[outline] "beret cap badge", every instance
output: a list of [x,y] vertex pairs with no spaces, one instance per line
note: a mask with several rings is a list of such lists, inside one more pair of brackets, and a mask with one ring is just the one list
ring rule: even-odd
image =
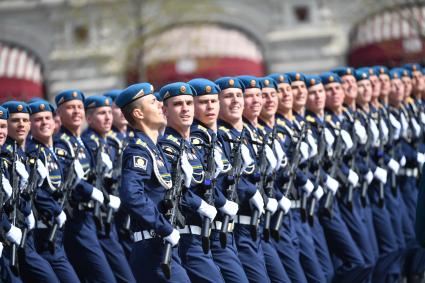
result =
[[42,112],[45,108],[45,104],[40,104],[39,108]]
[[233,79],[230,79],[228,83],[229,83],[230,86],[234,86],[234,82],[235,83]]
[[185,93],[186,89],[186,87],[185,86],[181,86],[180,88],[180,92],[183,93]]
[[300,80],[300,76],[301,77],[299,73],[296,73],[295,78],[296,80]]
[[284,78],[281,74],[279,77],[279,81],[282,82],[284,81]]
[[17,107],[17,111],[21,112],[23,109],[23,107],[20,103]]
[[77,92],[73,92],[72,95],[72,97],[76,98],[78,95],[78,93]]
[[265,86],[269,86],[270,83],[269,80],[266,79],[264,82]]
[[250,82],[250,86],[253,87],[257,86],[256,85],[256,84],[255,80],[251,80]]
[[315,85],[315,79],[311,79],[310,82],[311,85]]
[[209,85],[205,87],[205,91],[206,93],[210,93],[212,89],[211,86],[210,87]]
[[332,76],[330,76],[329,79],[330,82],[333,82],[334,81],[334,77]]

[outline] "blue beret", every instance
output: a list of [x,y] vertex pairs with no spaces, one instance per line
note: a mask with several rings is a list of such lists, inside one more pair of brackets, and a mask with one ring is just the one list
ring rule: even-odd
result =
[[104,93],[103,96],[105,96],[111,98],[113,102],[115,101],[118,96],[121,92],[123,90],[117,89],[112,89],[114,90],[110,90]]
[[218,79],[214,82],[221,88],[219,89],[224,90],[230,88],[237,88],[242,90],[243,92],[245,88],[242,83],[238,78],[234,77],[222,77]]
[[323,84],[326,85],[332,83],[342,83],[342,81],[341,77],[337,74],[333,72],[325,72],[319,75],[321,79]]
[[389,75],[391,80],[396,79],[401,79],[402,75],[401,72],[404,70],[401,68],[393,68],[389,71]]
[[201,78],[197,78],[189,81],[188,84],[190,84],[196,91],[196,95],[198,96],[214,94],[219,94],[221,90],[219,86],[213,82],[209,80]]
[[332,72],[340,76],[341,77],[348,75],[353,75],[354,77],[354,72],[355,72],[354,68],[345,66],[342,66],[338,67],[331,69],[331,73]]
[[109,97],[104,96],[100,96],[94,95],[95,96],[90,96],[86,98],[84,103],[85,109],[89,109],[101,107],[111,107],[112,105],[112,99]]
[[0,119],[5,120],[7,120],[9,117],[9,111],[5,108],[1,106],[0,107]]
[[157,98],[158,101],[162,101],[162,99],[158,91],[156,91],[152,94]]
[[261,88],[273,88],[277,90],[278,88],[278,86],[276,82],[273,78],[267,76],[265,77],[259,78]]
[[354,75],[356,79],[356,81],[367,80],[369,80],[369,68],[362,68],[355,70]]
[[274,79],[277,84],[284,83],[290,84],[291,82],[289,76],[285,74],[274,73],[267,76],[273,79]]
[[290,72],[286,73],[286,74],[291,82],[292,83],[297,81],[301,81],[305,82],[305,75],[303,73],[297,72]]
[[115,103],[118,107],[122,108],[134,101],[147,95],[153,94],[154,90],[154,87],[149,83],[137,83],[139,84],[134,84],[128,87],[121,92],[118,96],[115,101]]
[[387,67],[383,66],[379,66],[381,65],[377,66],[374,66],[373,68],[375,72],[375,74],[379,76],[379,75],[383,74],[387,74],[388,76],[389,72],[389,71]]
[[403,66],[403,68],[408,70],[412,72],[414,71],[418,71],[422,73],[422,68],[420,64],[416,63],[408,63]]
[[46,111],[54,113],[55,111],[55,109],[53,105],[47,101],[45,100],[39,99],[29,104],[28,105],[28,106],[30,110],[30,115],[35,114],[40,112],[44,112]]
[[321,77],[318,75],[305,75],[304,80],[305,78],[305,83],[307,88],[309,88],[311,87],[319,84],[322,83]]
[[85,98],[83,93],[79,90],[65,90],[57,95],[55,98],[56,105],[58,106],[65,102],[73,100],[81,100],[83,103]]
[[376,75],[375,71],[373,67],[363,67],[359,68],[355,71],[364,72],[368,73],[369,77],[372,76]]
[[238,76],[238,78],[241,82],[245,89],[245,90],[251,88],[257,88],[261,89],[261,86],[259,78],[252,76],[245,75],[241,76]]
[[410,70],[403,68],[400,69],[402,70],[401,73],[402,77],[407,77],[412,78],[413,76],[412,72]]
[[178,96],[183,95],[188,95],[195,96],[197,95],[196,91],[190,84],[182,82],[176,82],[174,83],[168,84],[162,87],[159,92],[162,99],[164,101],[169,98]]
[[30,111],[28,106],[29,105],[24,102],[20,101],[9,101],[5,103],[2,106],[8,110],[9,114],[16,113],[29,113]]

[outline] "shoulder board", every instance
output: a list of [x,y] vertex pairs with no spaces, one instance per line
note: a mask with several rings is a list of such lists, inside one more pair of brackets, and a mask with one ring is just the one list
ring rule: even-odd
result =
[[206,133],[208,133],[207,127],[206,129],[204,126],[203,126],[199,124],[197,125],[197,129],[198,129]]
[[99,139],[95,134],[91,134],[93,135],[90,135],[90,139],[96,142],[96,145],[99,146]]
[[146,142],[142,141],[144,140],[138,139],[136,140],[136,144],[142,146],[143,147],[147,147],[147,146]]
[[167,135],[166,139],[173,142],[177,144],[179,143],[179,140],[175,137],[172,135]]
[[277,125],[282,126],[286,126],[286,122],[282,119],[277,119],[276,121]]
[[307,122],[312,123],[316,123],[316,119],[312,116],[311,115],[307,115],[305,119],[306,119]]
[[259,130],[264,131],[265,129],[266,128],[262,125],[258,124],[257,127]]
[[60,137],[61,140],[69,141],[70,137],[65,133],[63,133]]
[[115,137],[118,135],[112,130],[110,130],[107,134],[108,137]]
[[227,132],[231,132],[230,131],[227,127],[223,126],[220,126],[219,129],[220,130],[227,133]]

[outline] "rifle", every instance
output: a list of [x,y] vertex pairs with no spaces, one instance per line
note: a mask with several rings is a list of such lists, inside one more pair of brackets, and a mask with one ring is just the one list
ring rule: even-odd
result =
[[[394,138],[394,131],[393,126],[389,117],[390,117],[390,113],[387,111],[383,113],[387,114],[386,115],[386,120],[390,121],[389,122],[388,125],[389,133],[388,144],[390,145],[389,150],[389,156],[395,160],[397,159],[395,155],[395,149],[398,147]],[[391,191],[394,197],[398,196],[397,195],[397,187],[396,176],[395,172],[391,171]],[[425,139],[425,134],[424,137]]]
[[[245,128],[243,128],[238,139],[234,140],[235,139],[227,139],[227,141],[233,143],[233,147],[231,155],[232,159],[232,167],[229,173],[228,178],[229,185],[225,191],[225,197],[231,201],[238,202],[237,189],[238,184],[242,174],[242,169],[243,163],[241,151],[241,147],[244,139],[245,132]],[[222,248],[225,248],[227,244],[227,238],[228,228],[230,220],[230,215],[225,215],[223,219],[222,226],[220,232],[220,243]]]
[[[205,177],[204,181],[204,185],[207,189],[205,191],[204,195],[204,199],[209,205],[213,205],[214,201],[214,192],[216,181],[215,175],[216,167],[214,156],[215,147],[217,142],[217,136],[214,132],[211,137],[211,141],[208,146],[207,165]],[[210,249],[210,244],[209,237],[211,224],[211,220],[207,217],[204,217],[203,220],[201,233],[202,243],[202,248],[204,253],[207,254]]]
[[[355,165],[355,153],[358,143],[358,139],[357,135],[355,131],[354,123],[356,123],[356,116],[357,112],[355,112],[354,115],[354,121],[352,126],[352,130],[351,137],[352,135],[353,146],[352,155],[349,161],[349,168],[352,169]],[[354,186],[350,183],[348,184],[347,197],[347,206],[350,211],[352,211],[353,207],[353,200]]]
[[[101,155],[104,150],[104,146],[103,142],[100,142],[100,144],[97,150],[96,154],[95,175],[95,187],[101,191],[104,197],[104,203],[107,204],[109,203],[109,195],[106,191],[105,193],[103,174],[103,165],[102,157]],[[98,233],[99,232],[103,231],[104,227],[104,225],[102,215],[102,208],[103,204],[102,204],[97,201],[95,201],[94,214],[94,218],[97,229]],[[110,233],[106,233],[107,237]],[[105,231],[105,232],[109,232],[110,230],[109,231]]]
[[[13,148],[12,172],[12,195],[10,199],[13,206],[11,224],[17,227],[17,220],[19,193],[19,184],[18,175],[16,169],[16,163],[18,160],[17,150],[18,150],[17,146],[17,142],[15,140]],[[20,272],[19,269],[18,261],[17,246],[15,243],[12,243],[11,257],[10,262],[10,266],[13,273],[18,277]]]
[[[182,141],[179,149],[179,153],[173,167],[174,169],[172,176],[172,188],[166,192],[164,201],[164,205],[166,209],[165,216],[169,221],[173,228],[180,227],[184,227],[185,221],[183,216],[180,210],[180,204],[183,193],[183,173],[181,167],[181,160],[185,150],[184,146],[184,142]],[[161,268],[166,278],[170,280],[171,274],[171,267],[172,247],[171,243],[166,242],[165,245],[163,260],[161,262]]]
[[[30,202],[33,211],[35,216],[35,219],[37,219],[37,215],[35,207],[33,204],[34,195],[38,184],[38,181],[39,177],[37,173],[37,161],[39,158],[41,150],[41,145],[38,145],[38,148],[35,156],[31,165],[30,174],[28,179],[28,183],[21,193],[21,197],[26,201]],[[22,232],[22,237],[21,241],[20,248],[24,248],[25,247],[28,231],[28,227],[25,225]],[[30,157],[30,161],[32,160]]]
[[[382,168],[384,167],[384,163],[383,156],[379,156],[382,154],[383,155],[384,154],[383,137],[383,133],[379,123],[380,123],[381,119],[382,119],[380,110],[378,108],[378,121],[379,137],[378,158],[378,165]],[[378,197],[378,207],[382,208],[384,205],[385,198],[384,191],[384,184],[381,182],[379,182]]]
[[[367,134],[368,138],[367,142],[365,146],[366,152],[366,164],[369,168],[370,158],[370,151],[372,148],[372,133],[370,127],[369,121],[366,118]],[[363,180],[361,194],[361,203],[362,207],[365,207],[366,206],[367,196],[367,192],[369,184],[368,184],[366,180]]]
[[[289,180],[285,185],[283,189],[285,198],[287,197],[292,189],[296,175],[296,171],[301,160],[301,155],[299,154],[300,150],[301,143],[303,140],[304,136],[307,131],[306,124],[304,124],[299,136],[293,153],[288,172],[289,172]],[[283,210],[279,208],[276,214],[275,220],[272,226],[271,230],[271,234],[273,238],[277,241],[279,240],[279,232],[283,219],[284,214],[285,214]]]
[[[59,203],[60,206],[63,211],[67,212],[68,201],[71,195],[72,190],[75,185],[75,178],[76,178],[74,170],[74,164],[78,159],[78,154],[80,147],[78,144],[77,147],[74,151],[75,153],[72,162],[62,183],[56,194],[57,195],[61,196]],[[58,223],[54,222],[51,226],[48,236],[48,245],[50,253],[53,254],[55,253],[55,244],[56,234],[59,227]],[[70,211],[68,211],[68,216],[70,215]]]

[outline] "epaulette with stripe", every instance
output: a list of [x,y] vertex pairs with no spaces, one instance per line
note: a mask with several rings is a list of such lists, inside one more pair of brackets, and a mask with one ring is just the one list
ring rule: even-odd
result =
[[305,118],[306,121],[310,123],[316,123],[316,119],[312,116],[311,115],[307,115]]
[[65,133],[63,133],[60,137],[60,139],[68,142],[70,139],[69,135],[68,135]]

